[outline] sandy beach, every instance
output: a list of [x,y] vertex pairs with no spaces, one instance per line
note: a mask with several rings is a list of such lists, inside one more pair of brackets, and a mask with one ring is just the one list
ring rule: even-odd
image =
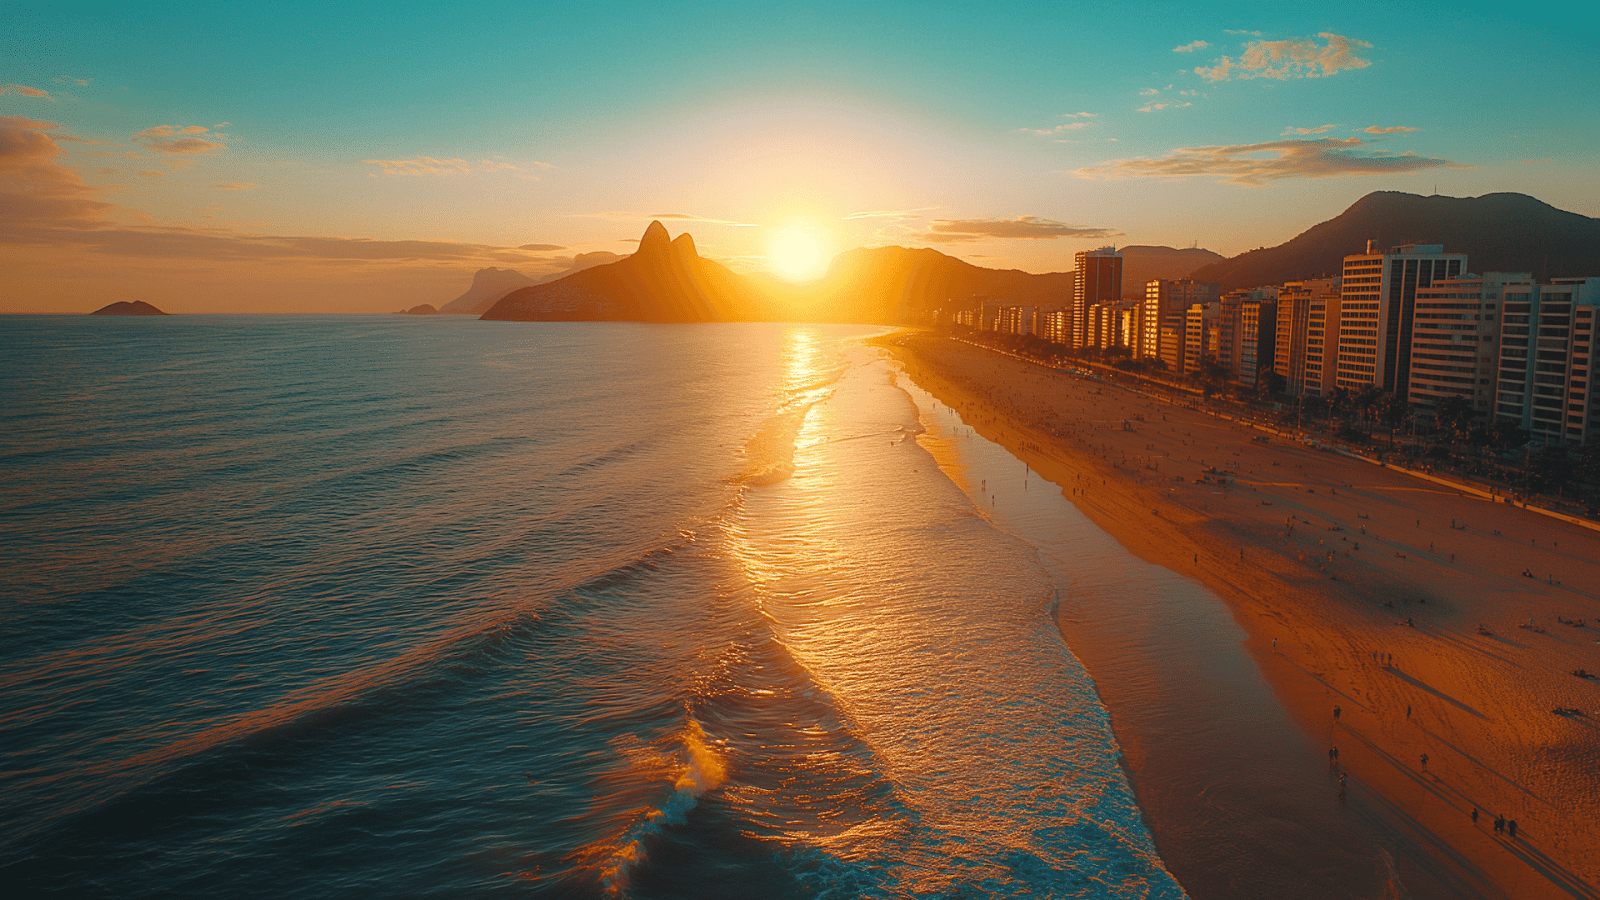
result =
[[[1068,643],[1093,674],[1124,752],[1125,764],[1163,858],[1186,889],[1199,898],[1247,895],[1254,843],[1243,834],[1224,840],[1206,822],[1253,822],[1278,836],[1270,866],[1329,869],[1306,883],[1329,896],[1367,896],[1368,890],[1341,893],[1337,842],[1366,841],[1394,865],[1380,897],[1600,897],[1600,679],[1575,673],[1600,671],[1600,532],[1259,431],[1105,382],[1053,370],[927,332],[903,332],[883,340],[911,379],[1058,487],[1086,516],[1141,559],[1198,582],[1223,599],[1272,698],[1233,718],[1226,697],[1184,696],[1184,684],[1155,691],[1146,676],[1215,658],[1217,629],[1169,626],[1184,614],[1132,595],[1120,598],[1113,616],[1064,601],[1057,620]],[[1234,781],[1237,769],[1289,739],[1261,723],[1279,722],[1328,758],[1311,796],[1286,798],[1266,787],[1238,789],[1226,812],[1199,799],[1210,785]]]

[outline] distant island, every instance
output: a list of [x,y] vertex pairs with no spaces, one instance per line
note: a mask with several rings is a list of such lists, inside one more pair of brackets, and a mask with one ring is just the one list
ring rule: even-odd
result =
[[144,301],[118,301],[95,311],[90,315],[135,316],[169,315],[167,313]]
[[430,304],[421,304],[405,310],[400,310],[395,314],[408,315],[432,315],[437,314],[441,311]]

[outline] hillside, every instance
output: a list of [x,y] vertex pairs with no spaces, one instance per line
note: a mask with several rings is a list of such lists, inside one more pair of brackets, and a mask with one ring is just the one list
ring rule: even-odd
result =
[[1178,249],[1162,246],[1131,245],[1119,249],[1124,258],[1122,294],[1124,298],[1143,298],[1144,286],[1150,281],[1156,279],[1174,280],[1189,277],[1190,273],[1205,266],[1225,261],[1225,257],[1210,250],[1195,248]]
[[1600,220],[1558,209],[1526,195],[1500,192],[1473,198],[1416,195],[1397,192],[1374,192],[1363,197],[1336,218],[1316,225],[1280,246],[1253,251],[1198,269],[1189,276],[1198,281],[1217,281],[1224,291],[1340,273],[1344,256],[1363,252],[1368,238],[1384,249],[1407,243],[1443,244],[1447,252],[1467,253],[1469,271],[1526,271],[1543,281],[1555,276],[1582,276],[1600,274]]
[[92,312],[90,315],[129,316],[169,315],[146,301],[120,301],[108,305]]

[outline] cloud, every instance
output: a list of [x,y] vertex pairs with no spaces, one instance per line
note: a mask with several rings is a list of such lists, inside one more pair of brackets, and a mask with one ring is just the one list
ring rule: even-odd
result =
[[1325,32],[1317,35],[1327,42],[1319,46],[1313,38],[1299,38],[1277,41],[1255,41],[1248,43],[1237,61],[1227,56],[1221,57],[1212,68],[1197,67],[1194,72],[1210,82],[1263,77],[1277,79],[1325,77],[1346,69],[1366,68],[1371,62],[1354,54],[1357,48],[1371,48],[1370,43]]
[[1323,134],[1337,127],[1331,123],[1313,128],[1308,128],[1288,127],[1279,136],[1297,135],[1302,136]]
[[896,221],[909,221],[923,218],[921,213],[937,208],[935,207],[923,207],[906,210],[863,211],[850,214],[842,217],[840,221],[847,221],[873,219],[882,219]]
[[[429,263],[480,267],[489,263],[527,265],[547,261],[523,249],[483,244],[417,240],[374,240],[358,238],[250,234],[221,229],[119,224],[111,220],[113,214],[124,219],[142,214],[99,199],[100,189],[85,183],[78,173],[63,164],[66,152],[57,142],[70,136],[59,133],[58,123],[11,116],[0,116],[0,244],[91,252],[138,258],[186,258],[219,261],[296,259],[307,262],[404,264]],[[161,170],[147,170],[149,178]]]
[[567,247],[561,245],[543,244],[528,244],[526,245],[521,245],[515,249],[532,252],[548,252],[564,250]]
[[98,221],[114,205],[97,199],[97,190],[61,162],[67,152],[56,142],[69,136],[58,133],[58,123],[13,116],[0,116],[0,227],[23,227],[40,222],[84,226]]
[[1210,44],[1203,40],[1196,40],[1188,44],[1173,48],[1172,52],[1179,53],[1185,53],[1192,52],[1196,50],[1208,48]]
[[1404,133],[1420,131],[1420,128],[1404,126],[1394,126],[1388,127],[1370,126],[1362,130],[1363,133],[1377,135],[1397,133]]
[[581,214],[589,218],[612,218],[634,220],[654,220],[696,222],[734,227],[759,227],[758,223],[752,223],[684,213],[658,213],[648,214],[629,211],[613,211]]
[[259,187],[259,183],[237,182],[232,183],[223,183],[214,185],[215,188],[228,191],[247,191]]
[[1151,88],[1141,89],[1139,93],[1140,96],[1155,96],[1160,94],[1159,89]]
[[91,82],[90,80],[66,75],[58,75],[51,78],[55,83],[64,85],[84,87],[88,86]]
[[1170,108],[1175,109],[1189,107],[1193,106],[1192,102],[1185,101],[1176,103],[1164,102],[1159,103],[1153,102],[1137,109],[1140,112],[1153,112]]
[[925,242],[952,243],[991,239],[1015,239],[1048,240],[1063,237],[1098,239],[1113,236],[1114,232],[1104,228],[1086,228],[1032,216],[1020,216],[1011,219],[955,220],[934,220],[927,231],[917,236]]
[[1258,186],[1289,178],[1316,178],[1403,173],[1441,167],[1470,168],[1447,160],[1426,158],[1410,154],[1392,156],[1363,153],[1366,142],[1358,138],[1323,138],[1311,140],[1288,139],[1257,144],[1180,148],[1160,158],[1119,159],[1075,170],[1074,174],[1082,179],[1218,177],[1224,183]]
[[151,169],[146,169],[136,173],[141,177],[149,179],[164,178],[168,174],[165,170]]
[[[479,173],[516,172],[530,178],[537,178],[522,166],[499,160],[481,160],[473,164],[460,157],[443,159],[424,156],[419,156],[406,160],[365,159],[365,163],[378,166],[382,174],[409,176],[429,175],[442,176]],[[552,168],[552,164],[534,161],[530,165],[540,168]]]
[[41,98],[53,101],[55,100],[47,91],[29,86],[13,84],[0,84],[0,95],[12,93],[22,96]]
[[206,154],[216,150],[225,149],[225,144],[209,138],[223,137],[202,125],[180,126],[159,125],[136,133],[131,137],[134,141],[151,150],[165,155],[182,156],[194,156]]

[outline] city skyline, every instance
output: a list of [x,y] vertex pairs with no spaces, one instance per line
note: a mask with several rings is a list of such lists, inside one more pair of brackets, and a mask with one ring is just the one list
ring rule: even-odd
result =
[[[1466,196],[1515,190],[1581,215],[1600,216],[1600,184],[1590,158],[1600,122],[1582,99],[1599,87],[1593,66],[1530,66],[1505,60],[1593,58],[1593,22],[1540,13],[1411,7],[1397,21],[1388,7],[1356,3],[1331,12],[1103,5],[1024,9],[1002,20],[955,7],[663,8],[434,10],[419,6],[216,10],[178,5],[132,15],[28,6],[19,10],[0,69],[0,177],[9,200],[0,252],[6,268],[0,312],[84,312],[114,300],[145,300],[176,312],[373,312],[450,299],[480,266],[506,266],[535,276],[562,270],[578,252],[628,253],[651,218],[693,233],[701,253],[736,269],[810,278],[832,253],[857,246],[929,246],[984,267],[1067,272],[1076,253],[1103,245],[1201,246],[1229,256],[1287,240],[1375,189]],[[1496,47],[1495,63],[1469,48]]]

